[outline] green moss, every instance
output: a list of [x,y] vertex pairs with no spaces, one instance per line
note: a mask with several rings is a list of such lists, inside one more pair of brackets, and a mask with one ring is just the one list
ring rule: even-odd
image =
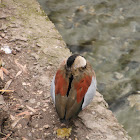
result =
[[5,8],[6,6],[6,2],[1,1],[0,6],[0,8]]
[[0,8],[5,8],[6,6],[7,5],[1,4],[0,3]]

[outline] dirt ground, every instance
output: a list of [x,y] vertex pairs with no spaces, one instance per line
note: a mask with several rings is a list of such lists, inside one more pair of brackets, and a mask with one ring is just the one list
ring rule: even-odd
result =
[[34,0],[29,1],[27,0],[0,0],[0,47],[9,46],[12,51],[9,55],[0,50],[0,114],[0,139],[5,140],[58,140],[63,138],[58,138],[58,128],[69,128],[67,131],[71,131],[71,134],[68,132],[65,133],[69,135],[64,139],[75,140],[90,140],[88,139],[101,140],[117,140],[118,138],[122,140],[128,140],[130,138],[124,130],[118,123],[111,111],[107,110],[107,104],[98,92],[95,98],[94,102],[77,117],[69,122],[61,122],[56,113],[54,106],[50,97],[50,86],[51,80],[57,69],[60,63],[70,55],[70,53],[61,37],[50,20],[48,18],[40,9],[38,3]]
[[[5,73],[3,82],[1,79],[0,85],[1,89],[4,89],[4,87],[9,80],[13,80],[12,81],[8,89],[14,90],[13,94],[12,92],[2,94],[5,103],[3,108],[4,112],[0,111],[1,133],[2,131],[1,137],[6,137],[2,134],[11,134],[10,138],[18,139],[26,137],[26,138],[33,139],[45,138],[52,139],[54,138],[53,134],[54,134],[58,124],[60,127],[60,123],[53,106],[51,100],[50,102],[49,92],[50,86],[46,87],[45,88],[44,83],[41,84],[39,80],[38,81],[39,75],[43,72],[47,72],[52,78],[52,74],[51,74],[53,70],[45,68],[44,67],[44,71],[40,71],[39,68],[37,73],[36,68],[37,65],[35,60],[30,58],[30,57],[29,53],[26,53],[30,50],[22,49],[19,51],[20,50],[12,49],[16,51],[16,55],[10,54],[5,54],[1,55],[1,59],[3,60],[4,66],[9,72],[10,74],[7,76]],[[21,67],[21,66],[19,65],[26,66],[24,71]],[[19,61],[16,65],[15,61],[17,60]],[[10,46],[14,45],[15,44],[10,44]],[[12,124],[8,123],[9,120]],[[2,42],[4,42],[3,40],[2,38]],[[6,109],[5,105],[7,105]],[[13,126],[11,129],[11,125]]]

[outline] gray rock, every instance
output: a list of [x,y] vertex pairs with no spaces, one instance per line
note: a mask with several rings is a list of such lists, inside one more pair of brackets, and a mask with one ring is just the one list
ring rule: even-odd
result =
[[[85,132],[84,130],[85,135],[87,132],[89,140],[125,140],[129,140],[131,139],[124,130],[118,123],[117,119],[114,116],[111,111],[107,109],[108,105],[103,98],[103,97],[100,93],[96,92],[96,96],[94,98],[92,103],[85,109],[79,114],[80,120],[77,120],[75,123],[76,127],[77,125],[77,130],[78,138],[80,138],[80,140],[84,140],[87,138],[82,137],[83,133],[81,130],[84,127]],[[88,131],[89,130],[91,131]]]
[[115,74],[115,78],[118,79],[118,80],[123,78],[124,76],[124,75],[118,72],[113,73]]

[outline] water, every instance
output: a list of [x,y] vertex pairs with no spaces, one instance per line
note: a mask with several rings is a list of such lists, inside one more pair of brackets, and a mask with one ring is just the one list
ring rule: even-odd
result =
[[[111,109],[119,120],[119,122],[123,124],[125,129],[128,131],[130,136],[133,137],[133,140],[140,140],[140,107],[136,107],[140,105],[140,98],[136,101],[129,98],[133,93],[136,98],[139,93],[140,89],[140,13],[140,0],[99,0],[38,0],[40,4],[45,11],[49,17],[54,23],[71,51],[74,52],[82,53],[90,62],[95,70],[98,82],[98,88],[99,92],[103,94],[105,99],[109,104]],[[133,107],[131,105],[133,101]]]

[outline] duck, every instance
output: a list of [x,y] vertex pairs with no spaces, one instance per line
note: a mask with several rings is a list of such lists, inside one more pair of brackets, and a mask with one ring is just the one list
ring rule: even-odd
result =
[[56,73],[53,78],[52,82],[51,83],[51,95],[53,102],[55,105],[56,111],[58,115],[61,120],[69,120],[72,118],[73,118],[78,115],[81,110],[82,110],[87,106],[88,106],[93,99],[94,96],[96,92],[97,83],[96,80],[96,76],[94,71],[91,65],[82,55],[78,54],[73,54],[66,60],[62,62]]

